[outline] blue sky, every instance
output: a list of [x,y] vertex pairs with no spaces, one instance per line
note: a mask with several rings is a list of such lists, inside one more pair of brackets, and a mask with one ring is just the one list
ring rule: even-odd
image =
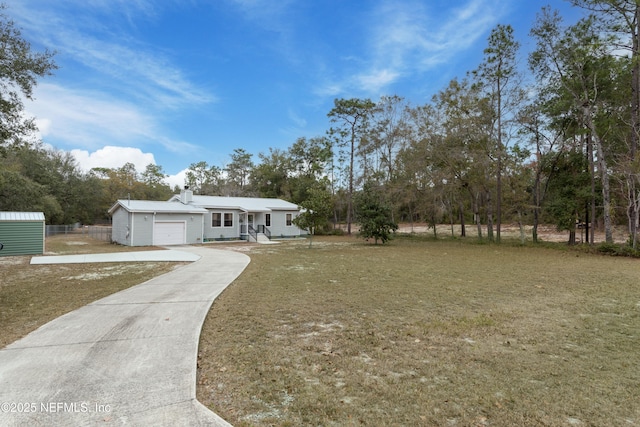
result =
[[522,45],[522,64],[526,66],[526,51],[532,47],[527,35],[538,11],[547,4],[560,11],[570,23],[582,12],[561,0],[194,0],[4,0],[9,15],[35,50],[56,50],[55,62],[61,67],[38,84],[33,102],[26,103],[27,113],[36,117],[42,141],[58,149],[73,152],[83,167],[119,167],[129,160],[142,172],[147,163],[161,164],[171,185],[183,185],[183,172],[192,163],[202,161],[224,168],[234,148],[243,148],[255,156],[272,148],[286,149],[300,137],[323,136],[330,125],[327,116],[335,98],[370,98],[375,101],[383,95],[400,95],[414,105],[425,104],[454,77],[462,77],[481,63],[488,34],[498,24],[511,24]]

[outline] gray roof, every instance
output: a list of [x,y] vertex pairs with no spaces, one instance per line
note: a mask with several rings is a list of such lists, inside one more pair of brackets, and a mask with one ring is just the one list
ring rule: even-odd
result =
[[120,199],[108,211],[112,214],[119,206],[130,212],[159,212],[166,213],[170,212],[175,213],[189,213],[202,214],[207,213],[207,210],[197,206],[167,201],[153,201]]
[[[236,209],[249,212],[266,212],[282,210],[298,211],[299,207],[295,204],[280,199],[272,198],[234,197],[210,196],[193,195],[191,205],[212,209]],[[180,195],[176,195],[170,200],[180,201]]]
[[44,213],[40,212],[14,212],[2,211],[0,214],[0,221],[44,221],[45,219]]

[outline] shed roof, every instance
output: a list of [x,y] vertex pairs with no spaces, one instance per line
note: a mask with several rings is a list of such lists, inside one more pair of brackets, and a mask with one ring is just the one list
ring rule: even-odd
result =
[[197,206],[189,205],[185,205],[181,203],[162,201],[130,200],[123,199],[118,201],[108,210],[111,215],[119,206],[129,212],[147,212],[178,213],[203,214],[208,213],[206,209]]
[[40,212],[18,212],[0,211],[0,221],[44,221],[45,219],[44,213]]
[[[299,208],[296,204],[285,201],[281,199],[271,198],[235,197],[209,196],[193,195],[191,205],[213,209],[218,208],[222,209],[227,208],[237,209],[249,212],[266,212],[282,210],[293,210],[297,211]],[[179,201],[180,196],[176,195],[170,200]]]

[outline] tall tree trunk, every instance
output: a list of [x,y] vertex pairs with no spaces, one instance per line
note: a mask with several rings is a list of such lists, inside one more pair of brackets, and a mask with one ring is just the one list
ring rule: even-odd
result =
[[637,249],[637,238],[640,214],[640,203],[637,201],[640,195],[637,189],[637,176],[633,172],[637,164],[636,159],[638,143],[640,136],[640,5],[636,1],[635,16],[635,26],[632,30],[633,34],[632,49],[632,59],[633,63],[632,76],[632,105],[631,120],[632,126],[630,150],[629,155],[631,166],[631,176],[628,180],[629,190],[631,197],[628,215],[631,221],[630,233],[632,237],[633,248]]
[[532,238],[534,243],[538,243],[538,232],[540,209],[541,187],[541,175],[540,166],[538,166],[538,170],[536,170],[536,174],[534,186],[534,195],[533,193],[534,200],[533,217]]
[[631,120],[632,128],[630,150],[630,157],[633,162],[637,151],[638,141],[640,134],[640,5],[636,1],[635,16],[635,26],[632,30],[632,59],[633,63],[632,74],[632,97]]
[[610,244],[613,243],[612,223],[611,212],[610,189],[608,170],[603,148],[602,143],[596,132],[596,129],[592,117],[590,106],[584,106],[583,111],[587,126],[590,132],[590,136],[596,152],[598,160],[598,168],[601,174],[603,205],[603,213],[605,232],[605,241]]
[[633,173],[629,173],[626,178],[628,207],[627,206],[628,218],[628,227],[630,235],[632,247],[636,250],[638,243],[638,229],[640,218],[640,191],[636,190],[635,182],[637,178]]
[[491,192],[490,190],[486,190],[486,203],[487,225],[487,232],[488,240],[492,242],[494,241],[493,224],[493,202]]
[[602,191],[603,199],[605,238],[606,243],[613,243],[612,221],[611,214],[610,187],[606,159],[605,161],[603,151],[599,140],[596,144],[599,158],[598,163],[601,170],[602,180]]
[[593,244],[596,242],[594,241],[595,235],[595,228],[594,224],[596,217],[596,197],[595,166],[593,146],[593,143],[591,135],[587,135],[587,147],[589,167],[591,184],[591,190],[590,205],[591,213],[590,215],[592,224],[588,225],[587,234],[588,232],[587,239],[588,243]]
[[461,237],[466,237],[466,228],[464,214],[464,208],[463,203],[461,200],[459,203],[460,220],[461,228]]
[[480,194],[479,192],[474,195],[473,193],[472,196],[472,202],[474,215],[477,228],[477,235],[478,239],[482,239],[483,233],[482,234],[482,229],[479,208],[479,198]]
[[501,234],[502,210],[502,171],[503,153],[502,130],[502,80],[499,73],[497,80],[497,95],[498,99],[497,103],[498,107],[497,118],[497,130],[498,152],[497,162],[496,199],[496,241],[500,244]]
[[532,237],[534,243],[538,243],[538,231],[539,219],[541,200],[541,190],[542,168],[541,163],[542,159],[542,155],[540,147],[540,135],[536,130],[536,158],[537,162],[535,178],[533,198],[534,204],[533,214],[534,218],[533,220]]
[[455,237],[454,224],[454,219],[453,204],[450,199],[449,201],[448,199],[447,208],[449,216],[450,225],[451,233],[451,237]]
[[354,176],[354,169],[355,141],[355,136],[352,132],[351,141],[350,159],[349,174],[349,188],[347,198],[347,213],[346,217],[347,223],[347,234],[351,235],[352,212],[353,210],[353,202]]
[[522,219],[522,214],[520,210],[518,209],[517,213],[518,221],[520,236],[521,244],[525,244],[525,234],[524,227]]
[[500,243],[501,235],[502,208],[502,152],[501,142],[499,142],[499,152],[497,162],[497,169],[496,208],[496,242]]

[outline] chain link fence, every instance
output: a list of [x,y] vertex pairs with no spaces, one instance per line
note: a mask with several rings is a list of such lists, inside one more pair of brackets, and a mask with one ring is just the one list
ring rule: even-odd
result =
[[50,236],[64,234],[84,235],[98,240],[111,242],[112,232],[112,226],[95,225],[83,226],[80,224],[73,224],[71,225],[45,225],[45,236]]

